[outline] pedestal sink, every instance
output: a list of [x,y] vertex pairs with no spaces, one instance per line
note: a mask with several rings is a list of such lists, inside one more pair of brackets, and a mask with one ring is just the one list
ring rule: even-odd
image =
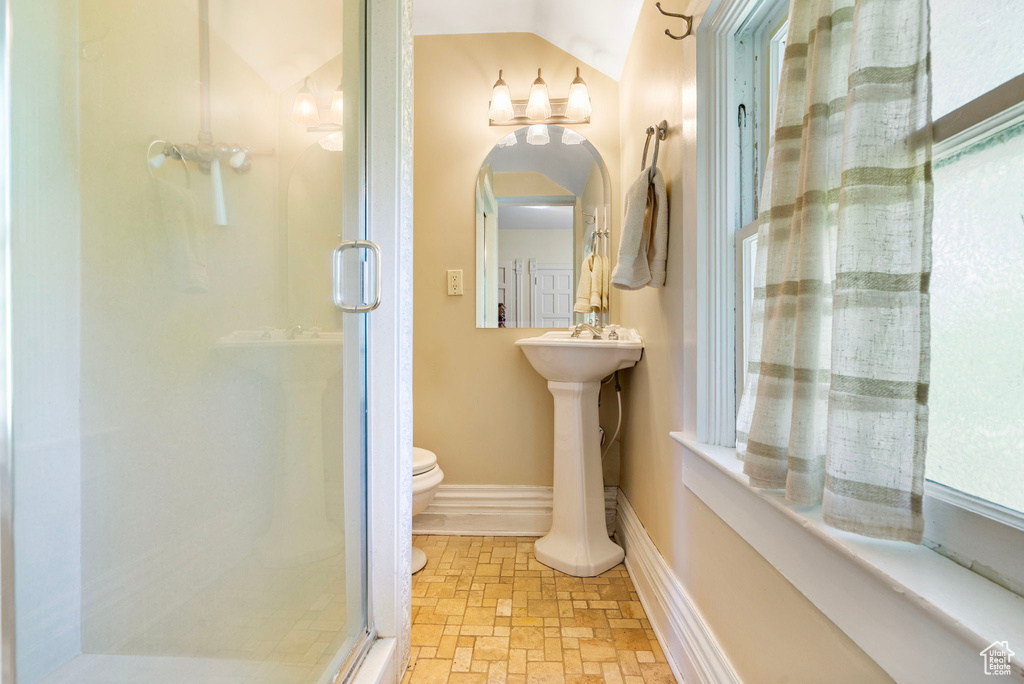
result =
[[635,330],[617,329],[618,339],[586,339],[591,333],[584,331],[579,338],[571,338],[571,331],[552,331],[538,337],[522,339],[516,342],[537,372],[548,380],[548,387],[554,398],[554,465],[553,518],[551,531],[535,543],[535,556],[541,563],[567,574],[582,577],[595,576],[620,563],[624,557],[623,549],[609,539],[606,526],[598,415],[598,396],[601,379],[616,371],[633,366],[642,357],[643,341]]
[[232,362],[281,383],[285,396],[285,447],[278,463],[271,526],[257,542],[256,555],[263,564],[270,567],[283,567],[307,564],[339,554],[344,550],[344,536],[337,526],[327,519],[325,501],[322,399],[329,379],[342,369],[342,332],[294,332],[290,335],[282,330],[236,331],[216,342],[215,347]]

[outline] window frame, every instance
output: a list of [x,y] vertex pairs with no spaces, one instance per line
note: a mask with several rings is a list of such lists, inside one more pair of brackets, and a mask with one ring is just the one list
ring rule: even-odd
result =
[[696,338],[696,438],[703,443],[727,446],[734,445],[737,400],[736,321],[736,278],[735,239],[737,231],[752,220],[754,213],[752,193],[743,189],[756,187],[753,170],[742,175],[743,160],[750,159],[767,144],[757,142],[750,115],[767,108],[767,96],[758,102],[753,91],[762,92],[761,76],[755,69],[755,34],[765,29],[780,12],[788,13],[788,0],[714,0],[697,29],[697,169],[697,226],[696,274],[697,284]]

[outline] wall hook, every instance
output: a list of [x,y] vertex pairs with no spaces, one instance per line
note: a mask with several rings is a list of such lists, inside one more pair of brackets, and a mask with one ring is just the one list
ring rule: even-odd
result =
[[692,33],[693,19],[693,15],[686,15],[667,12],[661,7],[661,3],[657,2],[655,5],[659,12],[665,16],[683,19],[686,23],[686,30],[684,34],[680,36],[675,35],[668,29],[664,30],[666,35],[675,40],[681,40]]

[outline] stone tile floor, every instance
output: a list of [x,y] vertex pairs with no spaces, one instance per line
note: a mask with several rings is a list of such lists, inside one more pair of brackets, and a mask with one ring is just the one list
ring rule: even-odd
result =
[[416,536],[413,543],[427,554],[427,566],[413,577],[412,648],[410,666],[402,682],[417,684],[544,684],[553,683],[584,684],[605,682],[629,684],[675,684],[674,678],[623,564],[593,578],[574,578],[540,564],[534,557],[532,537],[493,537]]

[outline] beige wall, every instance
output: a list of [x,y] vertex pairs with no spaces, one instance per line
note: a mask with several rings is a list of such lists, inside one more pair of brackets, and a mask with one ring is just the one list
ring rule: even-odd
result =
[[[695,424],[696,256],[696,166],[695,117],[696,39],[673,41],[662,35],[667,22],[654,8],[654,0],[645,1],[620,84],[622,188],[633,180],[643,147],[645,127],[666,118],[670,125],[668,140],[663,143],[658,162],[666,176],[671,212],[667,287],[622,293],[622,324],[640,329],[646,341],[645,359],[629,374],[625,435],[622,442],[621,487],[659,549],[699,607],[744,682],[867,682],[890,681],[886,674],[755,551],[681,483],[680,452],[668,436],[672,430],[692,429]],[[665,10],[679,12],[697,10],[698,21],[707,1],[694,2],[688,7],[679,0],[667,0]]]
[[[534,329],[476,329],[474,268],[476,261],[474,187],[481,165],[490,150],[511,129],[488,126],[487,101],[500,68],[515,97],[524,97],[540,66],[553,97],[564,97],[578,65],[588,83],[594,106],[593,123],[577,128],[600,152],[612,178],[612,217],[621,213],[617,205],[619,165],[618,84],[533,34],[474,34],[415,37],[415,263],[414,388],[416,445],[436,451],[447,484],[495,484],[550,485],[552,480],[552,400],[545,383],[514,345],[514,340],[538,334]],[[445,269],[464,269],[465,296],[448,297],[445,286]]]

